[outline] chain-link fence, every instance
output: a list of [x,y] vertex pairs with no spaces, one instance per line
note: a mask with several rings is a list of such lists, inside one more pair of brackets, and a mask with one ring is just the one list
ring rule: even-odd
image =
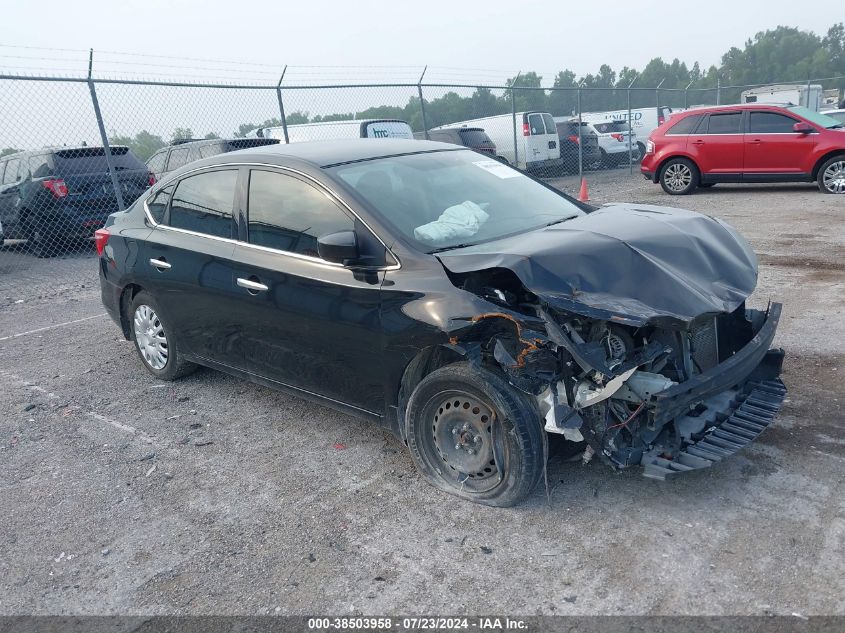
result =
[[[329,139],[350,135],[409,135],[465,145],[545,178],[578,178],[602,169],[610,183],[640,177],[637,165],[649,134],[673,112],[700,106],[738,102],[748,86],[672,89],[656,87],[567,87],[511,86],[417,83],[296,86],[283,83],[260,85],[239,85],[103,79],[88,77],[59,78],[0,75],[0,219],[4,241],[0,249],[0,275],[31,269],[36,258],[93,257],[92,238],[109,214],[126,207],[169,172],[193,160],[257,144]],[[389,126],[367,127],[369,120],[392,121]]]

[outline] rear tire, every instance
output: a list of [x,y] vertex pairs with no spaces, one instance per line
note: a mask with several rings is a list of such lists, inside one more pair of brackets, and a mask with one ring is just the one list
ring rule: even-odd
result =
[[143,365],[150,373],[161,380],[172,381],[194,372],[197,367],[194,363],[183,360],[178,342],[165,315],[154,298],[145,291],[141,291],[132,299],[127,312],[127,319],[129,324],[130,338]]
[[662,187],[665,192],[671,195],[687,195],[694,191],[700,182],[700,174],[698,169],[693,162],[685,158],[673,158],[666,162],[663,166],[660,172],[659,180]]
[[820,191],[827,194],[845,194],[845,154],[840,154],[831,157],[822,164],[818,172],[817,181]]
[[425,479],[436,488],[461,498],[485,505],[502,507],[515,505],[527,497],[542,476],[548,448],[538,411],[526,398],[500,375],[488,369],[463,362],[445,366],[426,376],[412,392],[408,405],[405,422],[406,437],[413,461]]

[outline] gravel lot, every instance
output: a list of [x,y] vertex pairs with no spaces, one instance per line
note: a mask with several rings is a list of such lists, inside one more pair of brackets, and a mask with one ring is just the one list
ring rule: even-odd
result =
[[[647,481],[635,470],[616,474],[597,461],[586,465],[550,458],[550,503],[541,489],[525,504],[504,511],[468,504],[435,491],[418,476],[401,442],[368,423],[207,370],[176,383],[156,383],[141,367],[132,348],[102,311],[93,257],[86,250],[52,261],[0,252],[0,614],[321,614],[325,613],[700,614],[845,614],[845,446],[841,409],[845,387],[845,200],[820,194],[814,186],[718,186],[689,197],[673,199],[626,169],[590,175],[590,194],[595,202],[618,200],[683,206],[725,219],[747,236],[761,260],[761,281],[752,303],[780,300],[786,305],[777,343],[788,351],[784,377],[790,395],[775,425],[748,449],[722,465],[668,482]],[[576,178],[553,181],[567,191],[576,191]]]

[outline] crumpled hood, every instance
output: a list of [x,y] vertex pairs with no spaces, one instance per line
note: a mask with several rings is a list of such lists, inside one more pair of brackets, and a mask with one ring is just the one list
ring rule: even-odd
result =
[[757,283],[757,259],[746,241],[731,227],[717,219],[682,209],[636,204],[612,204],[580,217],[539,230],[475,246],[437,254],[446,269],[456,274],[495,268],[506,268],[514,272],[526,288],[553,306],[589,316],[640,325],[650,322],[683,325],[704,314],[734,311],[752,292]]

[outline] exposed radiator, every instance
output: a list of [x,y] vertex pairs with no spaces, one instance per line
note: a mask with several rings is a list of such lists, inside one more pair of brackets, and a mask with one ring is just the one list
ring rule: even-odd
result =
[[696,371],[704,371],[718,364],[719,360],[718,355],[718,343],[716,318],[711,318],[694,325],[691,331],[690,341],[691,353],[696,367]]

